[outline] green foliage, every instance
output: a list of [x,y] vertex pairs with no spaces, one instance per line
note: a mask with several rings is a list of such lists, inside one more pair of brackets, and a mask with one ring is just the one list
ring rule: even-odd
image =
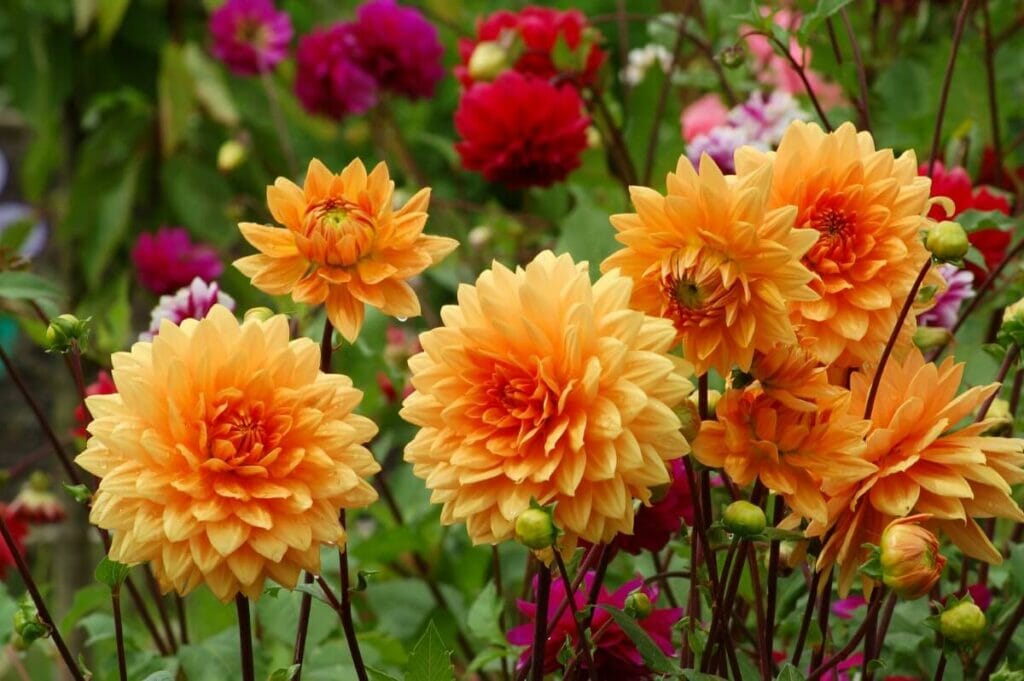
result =
[[454,681],[455,677],[453,668],[450,660],[451,652],[445,645],[433,623],[431,621],[423,635],[413,648],[410,654],[406,675],[406,681]]
[[657,673],[668,674],[679,674],[681,671],[676,661],[668,657],[637,622],[634,618],[621,610],[606,604],[599,604],[598,607],[608,612],[617,625],[623,630],[636,646],[648,668]]

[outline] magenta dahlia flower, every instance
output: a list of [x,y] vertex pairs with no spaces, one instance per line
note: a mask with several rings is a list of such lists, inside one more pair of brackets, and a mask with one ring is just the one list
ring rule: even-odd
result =
[[691,526],[694,521],[693,499],[684,468],[683,459],[677,459],[671,463],[673,480],[663,497],[649,506],[643,506],[635,514],[633,535],[617,535],[612,545],[636,556],[644,551],[659,551],[664,548],[672,537],[678,533],[683,522]]
[[382,89],[389,90],[413,99],[433,96],[437,84],[445,74],[442,59],[444,50],[435,27],[416,9],[399,5],[393,0],[370,0],[358,8],[357,18],[352,27],[359,49],[354,57],[363,69],[373,77]]
[[140,282],[148,289],[158,295],[170,293],[188,284],[197,276],[205,280],[214,280],[223,272],[223,264],[213,247],[193,243],[185,229],[177,227],[161,227],[155,234],[145,233],[140,235],[132,251],[133,262]]
[[328,27],[315,29],[300,39],[296,54],[297,70],[295,84],[296,93],[305,110],[340,120],[348,115],[366,112],[376,104],[378,86],[373,76],[364,69],[357,60],[361,50],[352,23],[337,23]]
[[[640,653],[629,636],[611,620],[611,614],[600,608],[595,608],[591,630],[594,634],[594,665],[602,670],[602,676],[640,681],[653,678],[653,673],[646,666]],[[544,651],[544,673],[556,672],[561,666],[557,656],[567,641],[574,649],[578,641],[578,631],[568,607],[556,621],[554,616],[562,601],[566,599],[567,587],[562,578],[552,580],[548,611],[548,636]],[[682,615],[682,610],[677,608],[653,608],[647,616],[638,619],[638,623],[666,655],[672,656],[676,652],[672,643],[672,629]],[[528,645],[518,663],[520,670],[529,662],[536,612],[536,604],[520,600],[517,609],[531,621],[508,631],[508,641],[514,645]],[[645,586],[642,579],[638,578],[625,584],[611,595],[603,586],[599,592],[597,603],[624,609],[626,599],[633,591],[642,590],[653,605],[658,599],[658,589],[650,585]],[[594,577],[594,572],[588,572],[580,589],[574,595],[574,600],[580,610],[585,607]],[[582,658],[578,662],[581,669],[586,669],[586,662]]]
[[287,12],[276,10],[272,0],[228,0],[210,15],[209,28],[213,40],[212,49],[214,56],[227,65],[230,70],[239,75],[250,75],[270,71],[287,56],[289,45],[293,35],[292,23]]
[[961,305],[963,301],[976,295],[973,288],[974,277],[973,273],[967,269],[962,270],[951,264],[941,264],[939,268],[939,272],[945,280],[947,285],[945,290],[936,294],[933,307],[918,316],[918,324],[925,326],[938,327],[950,329],[955,325]]

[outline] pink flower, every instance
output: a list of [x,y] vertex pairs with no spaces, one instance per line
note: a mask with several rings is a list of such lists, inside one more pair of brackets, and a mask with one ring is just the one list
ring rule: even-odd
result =
[[158,334],[163,320],[168,320],[177,325],[186,319],[203,320],[216,303],[222,305],[233,311],[236,303],[230,296],[220,290],[218,284],[214,282],[208,284],[196,276],[189,286],[181,288],[173,295],[165,295],[161,297],[156,307],[152,310],[149,330],[140,334],[140,341],[150,341]]
[[695,101],[684,110],[681,116],[682,135],[685,141],[690,142],[698,135],[709,133],[712,129],[725,123],[728,110],[722,102],[721,98],[716,94],[708,94]]
[[148,289],[158,295],[166,294],[186,285],[197,276],[207,280],[216,279],[224,269],[216,250],[208,246],[193,244],[187,231],[183,228],[161,227],[155,234],[145,233],[140,235],[132,251],[132,256],[139,280]]
[[972,286],[975,277],[972,272],[966,269],[962,270],[950,264],[943,264],[939,266],[939,271],[945,280],[947,285],[946,289],[936,294],[933,307],[918,316],[918,324],[926,326],[939,327],[951,329],[956,322],[961,305],[963,301],[976,295]]
[[[632,640],[611,619],[611,615],[600,607],[594,610],[591,630],[594,634],[595,651],[593,657],[595,666],[601,669],[604,677],[640,681],[653,678],[653,674],[645,665],[642,657]],[[561,666],[557,657],[567,641],[574,649],[578,641],[578,632],[568,607],[556,621],[553,616],[566,597],[567,585],[560,577],[552,581],[548,611],[548,636],[543,653],[545,674],[557,671]],[[638,619],[638,623],[666,655],[672,656],[676,652],[672,644],[672,629],[682,615],[682,610],[677,608],[653,608],[648,616]],[[628,594],[641,589],[653,605],[658,597],[658,590],[652,586],[644,586],[642,579],[638,578],[625,584],[612,595],[603,587],[599,590],[597,604],[605,604],[623,610]],[[534,603],[519,600],[518,608],[531,622],[514,628],[508,632],[508,641],[514,645],[531,646],[537,609]],[[594,576],[594,572],[588,572],[580,589],[572,596],[579,610],[585,606]],[[519,660],[518,667],[522,670],[532,653],[528,646]],[[577,662],[582,670],[586,668],[586,661],[581,659]]]
[[296,94],[306,111],[338,119],[354,114],[365,113],[377,103],[377,83],[374,78],[357,60],[361,50],[353,25],[348,23],[338,23],[328,27],[315,29],[300,39],[296,55],[297,70],[295,84]]
[[866,599],[861,595],[854,595],[834,602],[831,607],[831,610],[834,615],[842,619],[852,619],[854,615],[854,611],[866,605]]
[[272,0],[228,0],[210,15],[209,28],[213,40],[212,53],[236,74],[249,75],[270,71],[287,56],[288,48],[293,35],[291,20],[286,12],[275,10]]
[[359,48],[355,58],[363,69],[375,79],[381,88],[393,91],[413,99],[433,96],[436,85],[444,75],[442,59],[444,50],[439,40],[436,28],[415,8],[399,6],[394,0],[369,0],[358,9],[357,19],[352,28]]

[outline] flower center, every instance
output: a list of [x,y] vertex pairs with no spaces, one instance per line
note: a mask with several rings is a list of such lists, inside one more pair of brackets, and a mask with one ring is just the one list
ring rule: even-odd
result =
[[811,220],[811,225],[825,236],[830,237],[845,237],[850,230],[854,217],[843,211],[831,208],[827,208],[816,213]]
[[332,197],[311,205],[307,210],[309,221],[307,225],[307,235],[315,239],[319,237],[324,246],[319,256],[310,258],[325,265],[342,267],[354,265],[372,250],[376,234],[374,222],[354,205],[341,198]]
[[243,402],[240,395],[226,395],[227,399],[214,406],[206,421],[200,425],[200,447],[209,456],[208,466],[223,471],[243,466],[265,466],[265,458],[277,449],[281,440],[284,423],[270,413],[262,401]]
[[681,272],[664,274],[661,282],[664,299],[662,316],[671,320],[679,331],[700,325],[703,320],[715,317],[721,312],[721,304],[726,293],[709,275],[702,278],[693,272]]
[[267,40],[267,33],[265,29],[265,24],[258,19],[250,17],[245,17],[240,20],[237,25],[235,37],[239,43],[251,45],[260,48],[265,47]]

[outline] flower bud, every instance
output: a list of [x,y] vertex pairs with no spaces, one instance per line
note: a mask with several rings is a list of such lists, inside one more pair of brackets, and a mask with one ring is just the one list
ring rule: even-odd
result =
[[923,351],[933,350],[940,347],[944,347],[950,340],[952,336],[949,330],[943,327],[918,326],[913,337],[913,341],[916,346]]
[[594,126],[588,126],[586,130],[587,148],[592,149],[601,149],[603,146],[603,140],[599,130]]
[[498,43],[494,41],[482,41],[475,46],[468,63],[468,72],[471,79],[475,81],[491,81],[509,67],[507,51]]
[[35,605],[26,597],[19,604],[13,618],[14,632],[21,639],[21,643],[26,648],[36,640],[50,636],[50,631],[46,624],[40,620]]
[[493,233],[490,227],[486,225],[478,225],[470,230],[467,236],[467,241],[472,248],[478,250],[483,248],[491,242]]
[[986,420],[992,420],[996,421],[982,434],[997,436],[1011,436],[1013,428],[1013,417],[1010,410],[1010,405],[1007,400],[1000,398],[995,398],[991,404],[986,415]]
[[765,529],[767,524],[764,512],[761,508],[747,501],[740,500],[731,503],[726,509],[723,515],[723,526],[729,532],[739,537],[744,538],[755,536],[762,533]]
[[88,335],[90,318],[82,320],[71,314],[62,314],[50,322],[45,335],[47,350],[51,352],[65,353],[69,352],[74,344],[81,344]]
[[926,247],[939,261],[958,261],[965,256],[969,248],[969,242],[967,233],[959,223],[948,221],[942,221],[931,227],[926,236]]
[[743,48],[740,44],[734,44],[725,48],[718,53],[717,59],[726,69],[732,69],[740,67],[746,61],[746,54]]
[[220,172],[225,173],[231,172],[244,162],[247,156],[247,147],[239,141],[234,139],[229,139],[222,144],[218,151],[217,160],[217,167]]
[[648,595],[641,590],[637,590],[630,593],[626,598],[624,604],[624,611],[628,614],[632,615],[635,619],[642,619],[650,615],[652,608],[652,604]]
[[529,508],[520,514],[515,523],[515,539],[529,548],[538,550],[548,548],[554,544],[556,537],[556,531],[549,512],[539,508]]
[[922,514],[903,518],[891,522],[882,533],[880,544],[880,562],[883,582],[904,599],[913,600],[926,595],[940,578],[946,559],[939,551],[939,543],[934,534],[917,524],[930,516]]
[[987,625],[986,617],[981,609],[971,601],[964,601],[944,611],[940,616],[940,631],[945,638],[955,643],[962,644],[971,644],[977,642],[985,632]]
[[684,400],[673,409],[679,418],[681,425],[680,431],[688,443],[692,444],[697,437],[699,433],[701,425],[701,420],[697,403],[691,400]]
[[266,321],[275,315],[274,311],[267,307],[261,307],[256,307],[246,310],[244,314],[244,320],[248,320],[253,319],[259,321]]
[[1003,324],[1011,323],[1024,323],[1024,297],[1022,299],[1006,307],[1003,314]]

